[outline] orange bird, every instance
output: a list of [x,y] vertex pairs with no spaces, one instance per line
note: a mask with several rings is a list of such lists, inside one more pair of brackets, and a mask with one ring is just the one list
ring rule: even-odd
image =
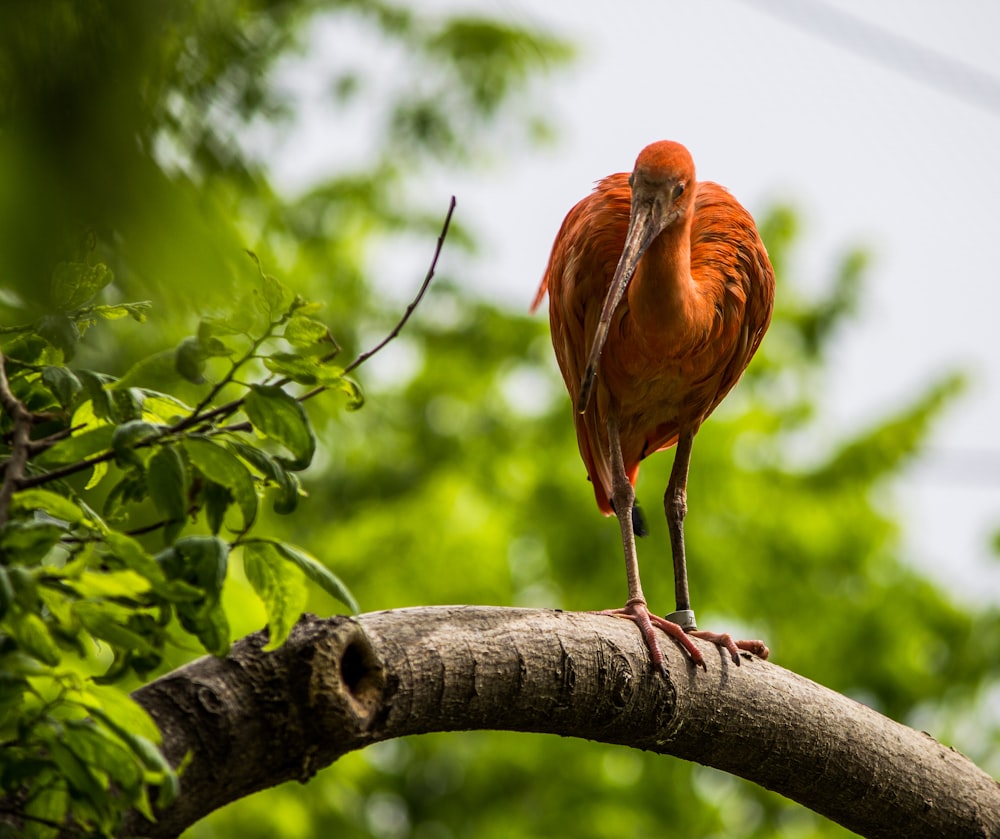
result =
[[[555,240],[549,262],[531,310],[549,293],[551,336],[559,367],[573,402],[578,445],[602,513],[617,515],[624,547],[629,597],[624,608],[605,612],[632,620],[639,626],[655,667],[666,672],[654,627],[664,630],[704,669],[705,661],[689,634],[725,647],[738,666],[740,648],[766,658],[769,651],[762,641],[734,641],[730,635],[698,630],[689,599],[683,532],[688,472],[693,439],[701,424],[737,382],[761,342],[772,315],[775,284],[773,270],[751,215],[721,185],[696,181],[692,155],[679,143],[663,141],[650,144],[639,154],[633,172],[609,175],[569,211]],[[676,611],[664,618],[650,613],[641,587],[635,544],[634,485],[642,458],[676,445],[676,453],[664,500],[674,564]]]

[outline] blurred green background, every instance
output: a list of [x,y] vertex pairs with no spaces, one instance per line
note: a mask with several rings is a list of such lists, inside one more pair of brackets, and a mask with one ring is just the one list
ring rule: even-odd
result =
[[[0,324],[25,322],[47,313],[50,276],[59,261],[105,261],[116,273],[107,301],[152,300],[149,324],[122,321],[88,332],[73,363],[119,375],[142,356],[179,343],[205,314],[221,315],[257,275],[242,249],[249,248],[290,288],[327,304],[322,315],[351,358],[391,330],[425,270],[446,208],[414,189],[428,173],[475,170],[497,154],[497,137],[558,145],[558,127],[545,118],[545,80],[575,58],[573,43],[497,17],[437,14],[379,2],[130,2],[0,2]],[[947,374],[849,439],[815,435],[818,399],[829,377],[829,343],[855,310],[867,273],[864,252],[848,252],[807,296],[786,267],[799,241],[793,208],[754,208],[778,275],[778,307],[773,326],[743,382],[701,431],[694,449],[687,528],[692,592],[702,625],[767,639],[776,662],[953,744],[994,774],[1000,771],[995,663],[1000,649],[996,609],[957,602],[913,569],[903,552],[893,481],[924,443],[930,424],[961,389],[961,377]],[[456,602],[586,609],[620,606],[626,594],[617,526],[596,514],[542,316],[533,318],[480,298],[445,258],[437,281],[393,348],[356,374],[369,395],[365,409],[350,414],[332,393],[307,403],[323,450],[304,480],[308,496],[289,520],[270,514],[264,528],[307,547],[347,582],[365,610]],[[189,837],[422,837],[560,836],[833,837],[847,832],[755,786],[697,765],[598,744],[541,736],[478,732],[391,742],[345,758],[304,786],[290,784],[236,803],[189,830]],[[331,108],[350,121],[361,111],[378,114],[377,145],[293,197],[277,192],[264,160],[243,142],[261,124],[279,126],[294,114],[288,97],[274,83],[274,68],[320,26],[357,28],[400,69],[387,80],[366,77],[365,67],[324,80]],[[667,536],[658,508],[671,463],[669,453],[646,462],[637,488],[652,529],[639,548],[647,597],[660,612],[673,608]],[[226,600],[237,637],[264,625],[264,611],[238,572],[227,583]],[[477,234],[464,220],[460,210],[445,248],[475,261]],[[403,266],[406,276],[392,280],[370,273],[373,263]],[[317,593],[310,610],[330,614],[337,604]]]

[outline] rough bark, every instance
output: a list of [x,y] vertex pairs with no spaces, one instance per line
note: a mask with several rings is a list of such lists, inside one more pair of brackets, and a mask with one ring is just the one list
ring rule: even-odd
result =
[[740,668],[703,641],[708,671],[695,670],[675,646],[664,644],[669,673],[666,680],[651,671],[644,645],[632,624],[605,615],[477,607],[428,607],[366,614],[354,619],[304,617],[283,648],[264,653],[265,635],[259,632],[236,643],[229,658],[201,658],[134,693],[162,728],[168,758],[175,764],[189,754],[179,799],[153,825],[134,818],[127,831],[155,837],[172,836],[225,803],[292,778],[304,781],[345,753],[385,739],[435,731],[494,729],[553,733],[636,747],[695,761],[744,777],[782,794],[866,837],[932,836],[1000,837],[1000,786],[957,751],[774,664],[746,655]]

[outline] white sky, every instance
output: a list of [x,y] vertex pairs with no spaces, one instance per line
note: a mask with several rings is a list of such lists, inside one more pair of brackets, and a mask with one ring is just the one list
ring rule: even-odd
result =
[[[471,0],[421,0],[423,9],[460,7],[549,30],[579,45],[578,62],[538,87],[559,135],[555,147],[539,150],[516,146],[490,170],[435,178],[421,204],[445,209],[449,194],[457,195],[460,218],[481,236],[483,247],[475,262],[462,264],[462,277],[488,295],[519,307],[531,301],[563,215],[602,175],[630,169],[639,150],[653,140],[670,138],[689,146],[701,177],[724,184],[754,213],[779,200],[800,210],[804,222],[794,267],[805,287],[821,288],[844,249],[862,243],[873,252],[859,318],[837,340],[836,373],[823,416],[832,436],[898,409],[939,373],[961,367],[972,375],[972,388],[935,428],[932,453],[908,473],[899,487],[907,518],[907,543],[916,561],[963,596],[1000,603],[1000,563],[989,557],[988,538],[1000,525],[1000,444],[995,437],[1000,407],[1000,97],[990,110],[848,49],[833,35],[801,29],[766,10],[816,9],[811,0],[702,0],[698,2]],[[992,0],[836,0],[832,5],[914,43],[1000,79],[1000,4]],[[294,190],[341,160],[343,128],[304,72],[288,74],[307,105],[297,129],[268,151],[277,181]],[[330,29],[316,35],[321,56],[357,52],[364,47]],[[423,247],[418,263],[421,274],[430,249]]]

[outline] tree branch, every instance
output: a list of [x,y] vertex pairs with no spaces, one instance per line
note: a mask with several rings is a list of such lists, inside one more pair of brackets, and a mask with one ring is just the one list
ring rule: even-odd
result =
[[865,836],[1000,836],[1000,786],[959,753],[860,704],[775,665],[747,655],[738,669],[712,645],[697,641],[705,653],[709,671],[696,670],[676,646],[666,646],[667,679],[652,672],[641,638],[630,623],[594,614],[479,607],[430,607],[365,614],[355,619],[303,617],[284,647],[265,653],[266,633],[256,633],[236,643],[227,659],[202,658],[138,690],[133,696],[149,710],[163,732],[166,756],[175,765],[190,753],[179,799],[152,825],[135,816],[125,834],[171,837],[227,802],[293,778],[303,782],[344,754],[382,740],[435,731],[494,729],[554,733],[640,748],[695,761],[744,777],[782,794]]

